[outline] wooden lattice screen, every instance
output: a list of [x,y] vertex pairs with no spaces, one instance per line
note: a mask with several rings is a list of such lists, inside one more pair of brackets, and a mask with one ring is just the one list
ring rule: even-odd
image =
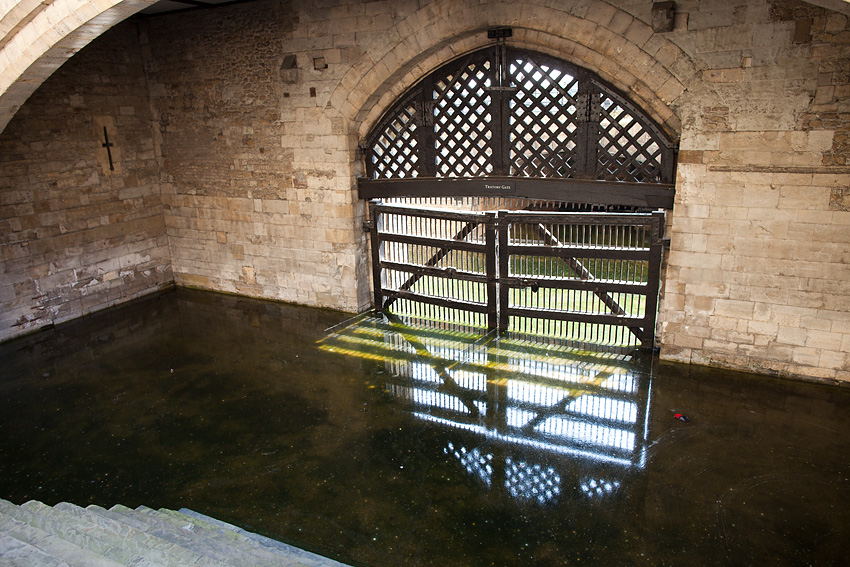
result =
[[495,177],[550,179],[572,179],[666,185],[674,183],[675,145],[648,116],[593,73],[547,55],[512,49],[501,43],[454,60],[423,79],[394,105],[369,135],[364,148],[368,180],[394,180],[420,178],[447,179]]

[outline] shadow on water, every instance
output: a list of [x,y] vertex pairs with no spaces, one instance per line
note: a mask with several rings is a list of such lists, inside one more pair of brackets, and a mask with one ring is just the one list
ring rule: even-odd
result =
[[343,314],[202,292],[175,291],[0,345],[0,497],[19,504],[28,500],[193,509],[351,564],[381,566],[412,565],[844,565],[850,545],[850,393],[847,389],[658,363],[629,355],[600,353],[435,328],[423,329],[384,319],[364,318],[343,322]]

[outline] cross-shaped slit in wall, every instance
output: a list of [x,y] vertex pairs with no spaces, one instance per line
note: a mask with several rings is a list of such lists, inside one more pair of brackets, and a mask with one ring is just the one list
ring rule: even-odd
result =
[[109,162],[109,167],[111,171],[114,171],[114,166],[111,149],[115,145],[110,142],[108,136],[107,127],[103,126],[104,141],[101,146],[106,149]]

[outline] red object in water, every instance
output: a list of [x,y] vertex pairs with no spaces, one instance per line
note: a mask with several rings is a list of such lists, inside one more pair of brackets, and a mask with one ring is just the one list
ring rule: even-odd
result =
[[689,418],[683,414],[677,413],[675,415],[674,413],[674,418],[679,420],[683,422],[689,422]]

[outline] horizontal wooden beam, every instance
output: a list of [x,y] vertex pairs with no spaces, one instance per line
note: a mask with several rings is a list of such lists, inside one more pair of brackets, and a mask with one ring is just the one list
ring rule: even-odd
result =
[[406,244],[417,245],[448,250],[461,250],[485,254],[487,246],[483,243],[423,237],[402,234],[390,233],[380,233],[380,242],[394,242]]
[[498,279],[499,283],[508,287],[520,289],[529,287],[532,282],[537,284],[538,288],[585,291],[596,293],[608,292],[613,293],[630,293],[638,295],[646,294],[647,283],[609,282],[598,280],[565,279],[557,278],[536,278],[532,276],[514,276]]
[[648,261],[652,258],[649,249],[601,247],[563,246],[553,246],[509,245],[507,249],[509,254],[513,256],[549,257],[591,259],[614,259],[644,261]]
[[478,224],[486,222],[491,222],[495,217],[494,213],[489,212],[469,211],[461,211],[422,207],[415,207],[386,204],[373,204],[372,207],[377,213],[381,213],[424,218],[431,218],[443,220],[449,220],[474,223]]
[[650,213],[640,212],[636,213],[630,212],[605,212],[601,213],[573,212],[524,211],[515,211],[499,212],[499,218],[508,222],[521,225],[536,224],[586,226],[604,225],[609,226],[641,227],[650,227],[662,219],[654,212]]
[[405,299],[447,308],[463,311],[469,311],[486,314],[488,305],[469,301],[454,300],[438,297],[425,295],[407,291],[388,289],[383,287],[382,292],[385,298]]
[[485,284],[490,283],[491,279],[485,274],[469,272],[453,268],[433,267],[394,262],[382,261],[380,266],[386,269],[426,276],[438,277],[448,279],[467,281]]
[[370,179],[362,178],[358,180],[358,194],[361,199],[373,199],[407,197],[467,197],[471,196],[537,199],[547,201],[633,206],[638,207],[672,209],[675,192],[673,184],[618,182],[563,178],[484,177],[480,178],[450,178],[419,177],[402,179]]
[[640,325],[644,321],[644,317],[634,317],[572,311],[564,311],[514,307],[510,307],[508,310],[508,316],[514,316],[573,322],[594,323],[628,326]]

